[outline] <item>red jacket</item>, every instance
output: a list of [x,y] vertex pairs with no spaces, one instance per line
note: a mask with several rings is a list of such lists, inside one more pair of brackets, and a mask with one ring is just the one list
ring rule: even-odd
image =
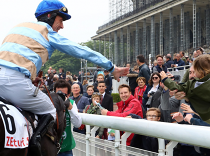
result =
[[143,94],[145,91],[147,87],[146,84],[141,90],[139,86],[138,85],[135,89],[134,97],[140,101],[140,102],[142,106],[142,102]]
[[[128,100],[124,101],[126,102],[121,101],[117,103],[118,108],[115,112],[111,111],[108,111],[107,114],[108,116],[112,116],[125,117],[132,113],[133,114],[135,114],[141,116],[143,119],[143,113],[141,105],[139,101],[138,99],[137,101],[136,97],[135,99],[133,95],[131,95]],[[125,106],[124,104],[125,102]]]
[[[131,95],[128,100],[124,101],[126,102],[121,101],[117,103],[118,108],[115,112],[109,111],[107,113],[108,116],[112,116],[125,117],[132,113],[133,114],[135,114],[141,116],[143,119],[143,113],[141,105],[139,101],[140,100],[138,100],[132,95]],[[129,146],[134,135],[133,133],[127,138],[126,145]],[[121,134],[122,136],[122,133]]]

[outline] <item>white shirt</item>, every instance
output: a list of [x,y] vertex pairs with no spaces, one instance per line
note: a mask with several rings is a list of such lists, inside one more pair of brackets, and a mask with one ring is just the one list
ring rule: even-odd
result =
[[75,102],[74,100],[73,107],[71,110],[68,110],[70,114],[71,118],[71,120],[70,118],[71,122],[74,126],[74,127],[79,128],[81,126],[82,122],[82,120],[80,116],[79,115],[77,106]]

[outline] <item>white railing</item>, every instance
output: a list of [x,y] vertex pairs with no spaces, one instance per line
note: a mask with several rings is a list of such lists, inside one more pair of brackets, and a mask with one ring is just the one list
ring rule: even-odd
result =
[[[90,156],[93,151],[94,154],[94,146],[91,145],[91,141],[93,141],[96,139],[94,137],[90,138],[90,133],[94,136],[98,126],[99,127],[109,128],[122,131],[154,137],[158,138],[159,144],[159,152],[158,156],[165,156],[163,155],[172,156],[173,154],[173,149],[177,144],[178,142],[187,144],[206,148],[210,148],[210,128],[208,127],[188,125],[182,125],[171,123],[160,122],[144,120],[145,119],[133,119],[118,117],[107,116],[99,115],[95,115],[80,113],[81,119],[82,117],[83,124],[86,124],[86,156]],[[119,131],[116,131],[115,151],[115,156],[124,155],[126,150],[125,144],[126,140],[130,133],[125,133],[120,140],[119,136]],[[163,139],[172,140],[166,147]],[[90,131],[89,125],[97,126]],[[119,146],[121,140],[123,146]]]

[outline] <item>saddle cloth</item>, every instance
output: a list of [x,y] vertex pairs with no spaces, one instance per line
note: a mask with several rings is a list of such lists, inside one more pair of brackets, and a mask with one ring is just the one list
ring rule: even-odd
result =
[[4,103],[0,101],[0,114],[3,121],[5,132],[5,140],[4,147],[6,148],[19,149],[28,147],[29,142],[29,132],[31,133],[30,135],[33,135],[31,134],[34,133],[29,131],[32,131],[32,128],[28,121],[25,118],[17,109],[17,108],[11,105],[5,104]]

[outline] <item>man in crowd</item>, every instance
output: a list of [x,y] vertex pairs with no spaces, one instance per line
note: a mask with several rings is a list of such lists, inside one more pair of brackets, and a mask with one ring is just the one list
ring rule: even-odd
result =
[[153,68],[153,73],[156,72],[160,73],[161,71],[165,71],[163,72],[167,73],[167,67],[164,65],[162,64],[164,64],[163,57],[164,56],[158,55],[156,57],[157,62],[157,66],[155,66],[154,70]]
[[198,57],[198,54],[195,50],[193,53],[193,60]]
[[198,56],[202,55],[204,53],[204,49],[201,47],[197,49],[196,52]]
[[181,57],[181,58],[185,63],[186,64],[187,63],[186,59],[184,55],[185,54],[184,51],[180,51],[179,53]]
[[[90,105],[88,98],[81,95],[80,94],[80,87],[79,85],[75,83],[75,84],[72,85],[72,90],[73,96],[70,97],[70,99],[74,100],[77,106],[78,110],[78,112],[83,113],[84,108],[88,105]],[[73,130],[80,133],[85,134],[85,129],[81,129],[74,127]]]
[[105,75],[104,79],[106,86],[106,93],[111,95],[112,89],[112,78],[109,74],[109,71],[108,70],[104,70],[104,77]]
[[81,83],[81,81],[80,83],[76,77],[73,77],[73,84],[75,84],[75,83],[79,85],[80,87],[80,94],[83,94],[83,87]]
[[98,84],[97,89],[98,89],[100,94],[102,95],[101,99],[101,103],[102,107],[103,107],[109,111],[113,111],[113,97],[105,92],[106,88],[105,82],[103,81],[99,81]]
[[82,122],[82,120],[78,113],[78,109],[76,104],[74,100],[68,99],[70,95],[71,91],[71,87],[69,83],[66,81],[62,79],[60,79],[55,83],[54,88],[54,92],[57,93],[60,91],[66,96],[66,100],[69,100],[70,102],[68,109],[67,111],[66,109],[66,127],[65,131],[63,135],[65,135],[63,142],[61,146],[61,150],[58,155],[59,156],[73,156],[72,149],[75,148],[76,144],[72,134],[71,127],[71,122],[74,126],[74,127],[78,128],[81,126]]
[[129,87],[131,88],[131,92],[134,97],[135,89],[138,85],[136,82],[137,77],[138,78],[139,69],[138,66],[134,66],[133,71],[130,71],[129,75],[128,73],[127,75],[129,82]]
[[65,79],[66,78],[66,74],[64,72],[63,68],[59,68],[59,79]]
[[166,63],[164,64],[167,68],[171,68],[171,64],[175,64],[174,63],[171,59],[171,54],[167,54],[166,57]]
[[137,56],[137,60],[136,61],[139,66],[139,72],[138,77],[144,77],[146,80],[146,84],[147,84],[150,77],[150,71],[149,67],[145,64],[145,59],[143,55],[141,54]]
[[[185,62],[181,59],[181,55],[180,54],[176,54],[176,60],[174,62],[174,66],[172,67],[185,66]],[[183,67],[179,68],[176,69],[178,70],[182,70],[185,68]]]
[[[141,105],[139,101],[131,94],[131,90],[129,86],[125,84],[121,84],[118,89],[121,100],[121,101],[117,103],[118,108],[115,112],[111,111],[109,111],[106,109],[102,109],[101,112],[102,115],[112,116],[125,117],[132,113],[140,116],[143,118],[143,113]],[[131,141],[134,134],[132,133],[127,140],[126,144],[129,146]]]

